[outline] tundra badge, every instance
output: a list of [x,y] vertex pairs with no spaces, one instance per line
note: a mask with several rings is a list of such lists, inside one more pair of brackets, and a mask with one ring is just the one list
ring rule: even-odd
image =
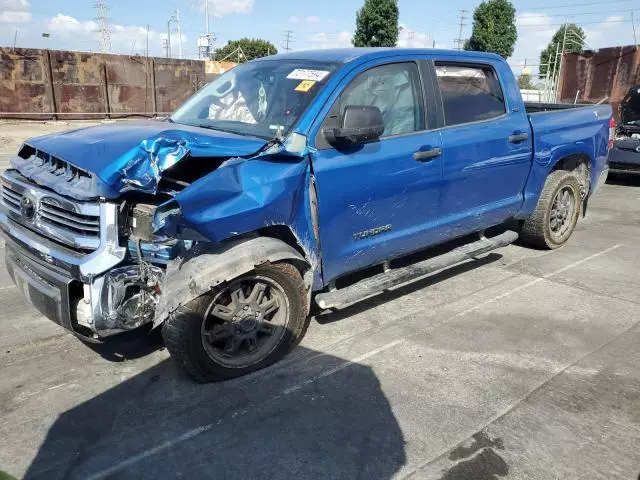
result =
[[367,230],[359,232],[353,233],[354,240],[361,239],[379,234],[391,230],[392,226],[391,224],[387,224],[382,226]]

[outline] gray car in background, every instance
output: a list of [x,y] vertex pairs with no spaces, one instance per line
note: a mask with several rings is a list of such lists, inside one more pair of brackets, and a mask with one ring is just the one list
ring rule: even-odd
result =
[[631,88],[620,104],[620,122],[616,130],[614,145],[609,154],[609,160],[610,172],[629,173],[640,174],[640,84]]

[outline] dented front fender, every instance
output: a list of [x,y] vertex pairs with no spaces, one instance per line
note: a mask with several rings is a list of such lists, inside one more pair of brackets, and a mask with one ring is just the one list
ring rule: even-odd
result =
[[[310,265],[294,248],[277,239],[269,237],[252,237],[226,242],[222,244],[199,244],[187,253],[184,258],[179,258],[169,263],[161,289],[161,296],[155,312],[154,327],[163,323],[169,315],[179,307],[204,294],[216,287],[249,272],[258,266],[267,262],[292,261],[309,269]],[[306,288],[311,289],[309,276],[305,276]]]

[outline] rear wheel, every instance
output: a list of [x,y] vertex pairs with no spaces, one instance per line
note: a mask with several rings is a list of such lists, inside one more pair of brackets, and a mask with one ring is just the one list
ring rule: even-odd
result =
[[579,180],[573,172],[559,170],[551,173],[547,179],[535,210],[532,216],[524,222],[521,232],[521,237],[525,242],[538,247],[550,249],[558,248],[567,242],[574,230],[578,220],[581,203],[581,189]]
[[199,382],[208,382],[238,377],[271,364],[285,356],[296,343],[304,336],[308,323],[306,303],[307,299],[301,275],[296,268],[289,264],[266,264],[220,288],[198,298],[173,313],[163,327],[163,336],[169,352],[186,373]]

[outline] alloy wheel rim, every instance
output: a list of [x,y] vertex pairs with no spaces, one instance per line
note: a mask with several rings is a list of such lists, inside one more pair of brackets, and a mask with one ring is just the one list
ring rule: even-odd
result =
[[232,283],[226,288],[215,295],[205,312],[201,327],[201,338],[204,349],[208,356],[217,363],[229,368],[242,368],[250,366],[262,360],[275,349],[285,332],[288,325],[289,311],[288,299],[282,287],[270,278],[254,275]]
[[557,239],[562,238],[569,230],[572,223],[576,204],[574,190],[569,186],[565,186],[556,193],[553,201],[549,219],[549,225],[552,236]]

